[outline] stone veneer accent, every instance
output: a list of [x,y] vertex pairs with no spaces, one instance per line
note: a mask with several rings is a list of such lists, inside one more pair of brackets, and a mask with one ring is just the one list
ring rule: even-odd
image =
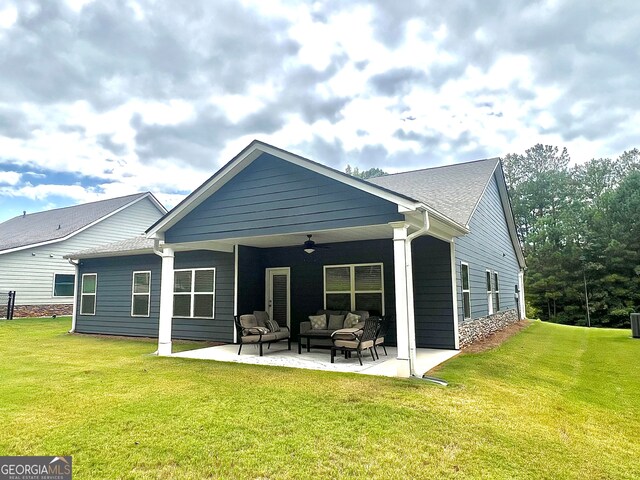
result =
[[37,317],[52,317],[53,315],[62,316],[72,315],[72,310],[73,306],[70,304],[49,304],[45,305],[16,305],[14,309],[14,318]]
[[465,321],[459,325],[459,346],[461,349],[475,342],[488,337],[494,333],[503,329],[510,325],[519,321],[516,308],[510,310],[501,311],[491,315]]

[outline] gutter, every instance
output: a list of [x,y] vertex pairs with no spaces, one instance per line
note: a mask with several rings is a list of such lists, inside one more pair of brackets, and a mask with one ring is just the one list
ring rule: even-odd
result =
[[78,287],[79,269],[79,260],[74,261],[74,259],[68,258],[68,262],[75,267],[74,284],[73,306],[72,309],[72,323],[71,328],[67,333],[74,333],[76,328],[77,308]]
[[430,228],[430,219],[428,209],[422,210],[423,218],[423,224],[417,231],[407,235],[405,242],[406,275],[407,285],[411,287],[406,289],[407,300],[408,322],[409,363],[410,376],[420,378],[416,374],[415,368],[416,356],[415,327],[415,313],[413,287],[413,270],[411,245],[413,240],[428,233]]

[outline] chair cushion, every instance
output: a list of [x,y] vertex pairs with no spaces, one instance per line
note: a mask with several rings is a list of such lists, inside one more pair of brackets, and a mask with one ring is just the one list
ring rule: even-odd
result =
[[332,330],[338,330],[342,328],[343,328],[343,324],[345,319],[345,315],[330,315],[327,329]]
[[246,315],[241,315],[239,319],[240,325],[244,328],[258,327],[257,321],[255,316],[251,314],[244,314]]
[[342,347],[354,349],[357,349],[359,344],[361,350],[364,350],[373,347],[373,340],[363,342],[361,343],[357,340],[339,340],[334,340],[334,347]]
[[377,345],[380,345],[384,343],[385,341],[384,337],[377,337],[375,341],[376,346]]
[[265,311],[254,311],[253,314],[256,318],[257,322],[257,325],[261,327],[269,327],[266,325],[266,321],[269,320],[269,316],[267,312]]
[[267,317],[265,321],[265,327],[269,329],[272,332],[278,332],[280,331],[280,327],[277,321],[271,319]]
[[356,340],[360,333],[361,335],[361,330],[356,328],[347,328],[341,329],[335,331],[330,337],[334,340]]
[[279,340],[289,338],[290,334],[291,333],[287,330],[280,330],[276,332],[272,332],[272,333],[278,341]]
[[327,319],[326,315],[317,315],[313,316],[308,317],[311,323],[311,329],[314,330],[325,330],[327,327]]
[[349,312],[344,319],[343,326],[345,328],[352,328],[356,323],[360,322],[361,318],[360,316]]

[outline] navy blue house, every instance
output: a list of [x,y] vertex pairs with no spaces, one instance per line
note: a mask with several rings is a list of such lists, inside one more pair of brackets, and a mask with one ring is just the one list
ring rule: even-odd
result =
[[[70,255],[78,270],[73,326],[75,332],[159,337],[158,354],[170,354],[172,338],[235,342],[233,315],[265,309],[281,323],[289,325],[295,338],[300,322],[319,309],[368,310],[394,318],[391,334],[408,376],[416,348],[460,348],[487,331],[524,317],[523,272],[525,265],[517,237],[501,163],[497,158],[390,175],[365,181],[255,140],[183,201],[147,230],[147,235]],[[316,244],[311,248],[303,243],[310,238]]]

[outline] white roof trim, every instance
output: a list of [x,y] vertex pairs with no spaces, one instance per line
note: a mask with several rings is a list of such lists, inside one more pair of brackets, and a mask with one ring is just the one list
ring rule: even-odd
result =
[[147,236],[155,238],[157,234],[165,231],[170,228],[192,211],[205,200],[233,178],[263,153],[266,153],[337,181],[396,204],[406,210],[413,211],[420,207],[421,203],[402,196],[337,171],[331,168],[302,157],[264,143],[260,141],[254,140],[233,159],[217,172],[163,218],[148,230]]
[[0,251],[0,255],[11,253],[24,250],[62,242],[67,240],[77,235],[116,214],[133,205],[146,198],[150,199],[154,205],[158,207],[160,211],[166,212],[165,207],[160,204],[150,192],[146,192],[144,195],[130,202],[111,212],[89,224],[65,236],[60,238],[37,243],[35,243]]

